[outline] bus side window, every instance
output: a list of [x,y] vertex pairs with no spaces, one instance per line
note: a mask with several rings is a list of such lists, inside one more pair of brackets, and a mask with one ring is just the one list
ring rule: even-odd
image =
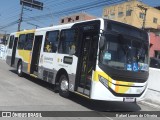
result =
[[63,30],[61,31],[60,40],[59,48],[58,52],[64,54],[72,54],[72,55],[76,53],[76,40],[77,40],[75,36],[76,35],[77,35],[74,29],[66,29],[68,30]]
[[18,49],[23,49],[25,44],[26,39],[26,35],[25,34],[21,34],[19,37],[18,45]]
[[59,31],[48,31],[46,34],[44,48],[44,52],[55,53],[57,51],[58,45],[58,41]]
[[10,35],[9,47],[9,49],[12,49],[14,38],[13,34],[11,37]]
[[33,42],[34,37],[34,33],[29,33],[27,34],[26,35],[26,42],[24,48],[26,50],[32,50]]

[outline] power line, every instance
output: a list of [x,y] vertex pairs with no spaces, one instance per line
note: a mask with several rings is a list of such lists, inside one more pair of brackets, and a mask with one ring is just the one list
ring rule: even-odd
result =
[[3,29],[14,25],[18,23],[18,19],[17,21],[12,22],[4,26],[0,27],[0,29]]
[[[60,11],[53,12],[54,16],[58,16],[61,15],[66,14],[69,13],[67,14],[71,13],[85,10],[90,9],[94,9],[92,8],[99,7],[105,5],[113,4],[125,1],[126,0],[113,0],[115,1],[111,0],[106,2],[106,0],[104,0],[101,2],[92,3],[91,5],[87,4],[72,8],[70,8]],[[28,20],[32,20],[34,18],[35,19],[39,19],[48,17],[50,14],[45,14],[43,15],[35,16],[28,18],[24,19],[27,21]]]
[[[78,12],[86,10],[96,9],[96,8],[101,6],[105,6],[118,3],[126,1],[124,0],[104,0],[98,1],[100,0],[95,0],[95,1],[84,3],[86,4],[81,4],[77,6],[73,7],[74,6],[61,10],[52,12],[52,16],[53,14],[54,16],[55,17],[63,15],[70,14],[76,12]],[[43,14],[36,16],[37,15],[33,16],[30,16],[26,18],[23,18],[23,22],[34,21],[35,21],[39,22],[41,25],[40,20],[48,20],[46,19],[50,18],[51,13],[45,13],[47,14]],[[45,4],[48,3],[53,3],[53,2],[55,3],[54,6],[55,4],[54,8],[60,5],[63,5],[68,4],[72,1],[74,1],[72,0],[68,0],[68,3],[66,0],[60,2],[56,2],[51,0],[49,0],[45,1]],[[3,27],[13,26],[13,22],[10,23],[10,24],[2,26]],[[17,18],[17,15],[14,17]],[[29,14],[31,13],[26,12]],[[53,5],[48,5],[51,6]],[[66,1],[66,3],[64,2]],[[0,28],[1,30],[1,26]],[[77,0],[74,0],[75,1]],[[17,23],[17,20],[16,21]]]
[[25,22],[28,24],[36,27],[36,28],[40,27],[40,26],[29,22]]

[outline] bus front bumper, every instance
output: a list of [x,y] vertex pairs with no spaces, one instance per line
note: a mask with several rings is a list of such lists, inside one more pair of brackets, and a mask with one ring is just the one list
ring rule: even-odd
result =
[[[113,101],[118,101],[129,102],[133,102],[140,101],[144,99],[144,96],[146,92],[147,87],[147,83],[141,83],[140,82],[141,86],[121,86],[113,84],[108,85],[102,82],[98,81],[92,81],[92,86],[91,91],[90,98],[96,100]],[[136,85],[138,84],[137,82]]]

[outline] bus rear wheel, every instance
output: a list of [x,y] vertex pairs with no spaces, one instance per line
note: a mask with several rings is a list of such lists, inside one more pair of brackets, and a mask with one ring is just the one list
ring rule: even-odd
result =
[[60,96],[67,98],[69,97],[69,81],[66,75],[61,75],[59,82],[59,92]]
[[18,76],[22,77],[23,76],[22,67],[22,62],[19,62],[17,68],[17,72]]

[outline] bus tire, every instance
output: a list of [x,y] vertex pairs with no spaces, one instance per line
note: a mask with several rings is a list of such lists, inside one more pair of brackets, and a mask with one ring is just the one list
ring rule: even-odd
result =
[[59,95],[63,97],[68,98],[70,93],[69,92],[69,81],[66,75],[64,74],[60,76],[59,85]]
[[22,69],[23,65],[22,67],[22,63],[21,60],[18,64],[17,68],[17,72],[18,76],[22,77],[23,75]]

